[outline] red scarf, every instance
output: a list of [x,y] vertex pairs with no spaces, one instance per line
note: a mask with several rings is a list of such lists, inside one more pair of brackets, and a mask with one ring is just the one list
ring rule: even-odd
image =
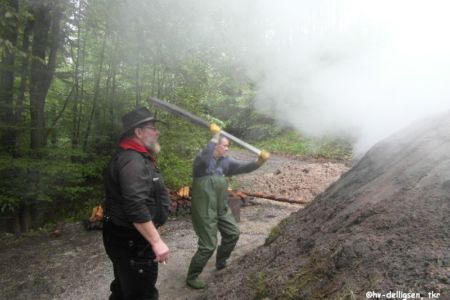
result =
[[145,147],[145,146],[132,139],[127,138],[123,138],[120,142],[119,146],[124,150],[128,150],[130,149],[144,154],[150,158],[150,159],[153,163],[155,167],[157,167],[157,163],[156,159]]

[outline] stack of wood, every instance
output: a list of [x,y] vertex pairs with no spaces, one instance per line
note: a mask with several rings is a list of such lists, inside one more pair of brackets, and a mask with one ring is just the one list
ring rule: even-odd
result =
[[[90,215],[88,219],[84,219],[83,222],[84,225],[86,230],[100,230],[103,228],[103,224],[104,210],[103,205],[99,203],[92,210]],[[57,236],[60,234],[60,230],[56,229],[55,228],[54,235]]]
[[186,186],[181,188],[180,188],[178,192],[173,191],[169,189],[169,194],[171,201],[171,213],[177,216],[179,215],[183,215],[190,214],[191,208],[191,196],[190,187]]

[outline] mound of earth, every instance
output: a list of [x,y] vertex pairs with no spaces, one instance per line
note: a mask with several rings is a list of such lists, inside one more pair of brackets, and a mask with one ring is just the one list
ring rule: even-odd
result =
[[264,245],[250,253],[228,268],[228,272],[221,273],[205,294],[209,299],[364,299],[377,297],[366,292],[379,292],[379,298],[388,298],[393,295],[397,299],[419,297],[432,298],[431,293],[438,299],[450,299],[450,169],[450,114],[446,114],[417,123],[377,144],[349,171],[304,209],[300,210],[283,221],[274,229]]

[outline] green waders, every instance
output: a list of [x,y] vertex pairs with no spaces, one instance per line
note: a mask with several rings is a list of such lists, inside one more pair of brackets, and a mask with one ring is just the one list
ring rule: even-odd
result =
[[226,261],[230,256],[239,238],[239,229],[235,219],[228,205],[228,180],[223,176],[206,176],[198,178],[194,178],[192,192],[192,203],[191,214],[193,226],[198,238],[198,249],[191,261],[188,272],[187,281],[195,281],[207,263],[217,246],[217,231],[219,230],[222,236],[221,243],[217,251],[216,268],[220,269],[226,266]]

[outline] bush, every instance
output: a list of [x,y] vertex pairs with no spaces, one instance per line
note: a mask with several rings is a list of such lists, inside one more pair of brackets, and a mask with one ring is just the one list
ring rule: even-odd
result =
[[170,129],[162,132],[160,140],[162,148],[161,154],[157,161],[160,168],[166,184],[170,188],[177,189],[183,186],[190,185],[192,181],[192,170],[193,162],[197,154],[206,144],[210,137],[209,131],[181,120],[172,118],[174,119],[170,119]]
[[[80,216],[80,211],[84,211],[88,203],[95,203],[102,200],[103,188],[100,187],[104,160],[100,159],[87,163],[72,163],[68,157],[63,158],[58,155],[50,155],[43,158],[13,158],[6,156],[0,156],[0,175],[2,179],[0,183],[0,213],[4,216],[13,216],[18,214],[26,208],[31,212],[30,220],[21,220],[21,223],[28,223],[22,231],[28,230],[28,225],[41,226],[43,221],[52,222],[69,217],[74,218]],[[35,211],[39,211],[39,216],[35,215]],[[27,216],[18,216],[22,219]],[[38,219],[42,221],[34,222]]]

